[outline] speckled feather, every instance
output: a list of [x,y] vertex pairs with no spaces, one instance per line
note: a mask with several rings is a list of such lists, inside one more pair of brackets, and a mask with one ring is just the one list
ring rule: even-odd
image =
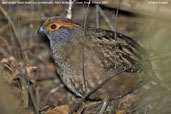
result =
[[[57,23],[60,25],[59,30],[51,31],[49,30],[46,34],[50,40],[51,47],[53,52],[53,56],[57,66],[57,71],[65,85],[73,92],[77,95],[82,97],[83,96],[92,89],[94,88],[108,77],[113,75],[116,71],[123,70],[135,64],[139,64],[140,67],[133,68],[130,70],[125,72],[114,78],[108,82],[91,96],[89,97],[92,99],[101,99],[106,96],[110,99],[118,97],[123,95],[135,89],[138,83],[141,78],[142,70],[141,63],[145,60],[146,56],[144,49],[140,45],[130,38],[121,34],[116,32],[116,39],[115,36],[115,32],[106,30],[91,28],[87,28],[85,31],[85,37],[84,35],[84,31],[83,27],[75,23],[70,20],[62,18],[51,18],[42,25],[46,28],[50,26],[48,25],[52,23]],[[84,47],[84,51],[85,57],[84,55],[85,71],[85,76],[86,90],[83,84],[83,69],[82,65],[83,59],[83,45]],[[68,39],[64,42],[60,43],[57,39],[61,38]]]

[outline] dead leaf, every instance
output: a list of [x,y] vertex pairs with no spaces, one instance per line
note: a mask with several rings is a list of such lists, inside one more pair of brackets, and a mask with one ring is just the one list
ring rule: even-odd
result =
[[69,105],[60,105],[62,106],[58,106],[53,109],[49,110],[46,114],[68,114],[70,110],[70,109]]

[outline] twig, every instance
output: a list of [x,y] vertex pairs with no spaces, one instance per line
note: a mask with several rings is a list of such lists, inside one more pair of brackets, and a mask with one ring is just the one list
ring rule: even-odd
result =
[[35,81],[38,82],[49,80],[55,80],[57,78],[53,76],[46,77],[46,76],[43,77],[42,75],[42,78],[39,78]]
[[9,22],[8,21],[8,26],[11,38],[10,39],[11,43],[12,53],[13,53],[15,58],[18,58],[16,50],[16,45],[14,39],[13,37],[12,39],[13,34],[11,26]]
[[126,71],[131,69],[132,68],[137,66],[139,64],[137,63],[129,67],[124,70],[119,71],[115,73],[114,74],[114,75],[107,77],[102,83],[98,85],[84,96],[74,108],[73,107],[69,113],[70,114],[71,114],[77,110],[85,100],[86,99],[94,93],[99,89],[105,84],[113,78],[120,75],[122,73]]
[[87,7],[84,23],[84,28],[83,37],[83,43],[82,52],[82,56],[83,60],[82,58],[82,63],[83,77],[83,89],[86,93],[87,91],[87,89],[85,75],[85,54],[84,49],[85,43],[84,45],[85,41],[85,38],[84,37],[86,37],[85,32],[86,28],[86,24],[87,20],[89,7],[90,3],[90,0]]
[[39,114],[38,107],[36,102],[34,98],[33,92],[28,78],[28,75],[26,67],[26,59],[24,53],[24,51],[22,51],[22,55],[24,63],[24,72],[25,72],[23,76],[24,76],[24,78],[26,85],[27,90],[30,97],[32,101],[35,113],[38,114]]
[[63,87],[65,86],[62,84],[60,84],[60,85],[50,90],[50,91],[45,98],[45,101],[44,99],[43,105],[46,105],[48,101],[50,96],[56,92]]
[[0,9],[3,14],[7,19],[12,28],[17,39],[20,47],[22,51],[22,55],[24,63],[24,68],[25,72],[23,76],[25,81],[27,90],[29,95],[31,98],[33,104],[34,110],[36,114],[39,114],[38,108],[35,100],[33,94],[30,83],[28,77],[27,73],[28,75],[26,68],[26,60],[23,49],[21,44],[21,40],[19,36],[13,23],[11,19],[8,15],[7,13],[1,5],[0,4]]
[[[118,11],[120,4],[120,0],[118,0],[118,4],[116,13],[115,18],[115,22],[114,27],[115,31],[114,34],[115,32],[114,37],[115,41],[117,40],[117,36],[116,29],[117,23]],[[116,44],[114,41],[114,46],[115,50],[116,50]],[[116,63],[116,55],[116,51],[115,52],[115,63]],[[117,69],[117,64],[116,64],[115,65],[115,69]]]
[[1,5],[0,4],[0,9],[3,14],[7,19],[11,26],[13,30],[18,42],[19,42],[20,48],[21,46],[21,40],[19,36],[13,23],[11,19],[8,15],[7,13]]
[[144,114],[147,114],[148,109],[148,105],[147,107],[146,105],[145,112]]
[[100,24],[99,19],[99,5],[96,5],[96,28],[99,28],[99,22]]
[[0,40],[2,40],[3,44],[5,44],[6,45],[8,50],[11,55],[12,53],[12,51],[8,42],[6,39],[7,38],[5,38],[1,36],[0,35]]
[[110,21],[104,12],[99,5],[99,11],[100,13],[103,17],[105,21],[108,25],[111,30],[114,31],[115,31],[115,30]]
[[67,15],[66,18],[71,19],[72,17],[72,0],[69,0],[69,6],[67,11]]
[[0,33],[5,30],[8,26],[8,24],[5,25],[0,28]]

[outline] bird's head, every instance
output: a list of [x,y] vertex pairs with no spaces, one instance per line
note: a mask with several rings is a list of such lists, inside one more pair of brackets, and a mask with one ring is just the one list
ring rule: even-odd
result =
[[60,17],[52,17],[48,19],[43,23],[43,24],[38,30],[38,34],[45,34],[48,38],[51,41],[49,42],[53,42],[56,45],[62,45],[66,43],[70,40],[70,37],[73,33],[74,35],[76,31],[75,31],[80,25],[75,23],[72,21],[66,18]]

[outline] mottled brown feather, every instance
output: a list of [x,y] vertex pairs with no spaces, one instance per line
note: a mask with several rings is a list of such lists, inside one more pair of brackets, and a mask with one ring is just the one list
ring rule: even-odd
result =
[[[60,19],[52,18],[48,20],[42,26],[47,27],[52,23],[56,23],[62,26],[71,31],[70,39],[65,45],[59,46],[61,47],[53,50],[53,55],[55,62],[57,65],[57,70],[61,78],[66,86],[72,91],[79,96],[83,96],[97,86],[108,77],[114,75],[117,71],[124,70],[129,67],[135,64],[139,64],[139,67],[134,67],[130,70],[125,72],[114,78],[108,82],[101,88],[94,93],[90,98],[93,99],[101,99],[107,96],[111,99],[116,98],[125,94],[135,89],[140,80],[142,75],[141,71],[143,70],[141,66],[142,61],[146,58],[146,54],[143,48],[137,43],[132,39],[126,36],[116,32],[105,30],[92,28],[88,28],[84,31],[83,27],[67,19]],[[87,88],[85,89],[83,82],[83,45],[84,49],[85,83]],[[85,36],[83,35],[85,31]]]

